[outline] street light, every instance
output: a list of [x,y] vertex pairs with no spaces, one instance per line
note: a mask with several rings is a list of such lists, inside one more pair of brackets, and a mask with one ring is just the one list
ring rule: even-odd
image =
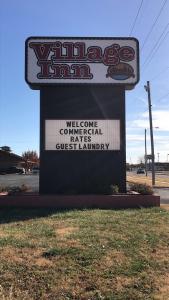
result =
[[159,161],[160,153],[158,152],[157,154],[158,158],[158,163]]

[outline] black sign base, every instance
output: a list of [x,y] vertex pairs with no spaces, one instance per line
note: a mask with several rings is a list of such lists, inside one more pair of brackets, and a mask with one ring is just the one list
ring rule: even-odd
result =
[[[68,195],[83,194],[112,194],[112,186],[117,185],[120,192],[126,192],[126,173],[125,148],[125,93],[124,88],[108,86],[84,86],[71,86],[43,87],[40,91],[40,154],[40,194],[64,194]],[[50,119],[55,120],[59,119],[68,120],[95,120],[116,119],[120,120],[120,151],[69,151],[45,150],[45,121]]]

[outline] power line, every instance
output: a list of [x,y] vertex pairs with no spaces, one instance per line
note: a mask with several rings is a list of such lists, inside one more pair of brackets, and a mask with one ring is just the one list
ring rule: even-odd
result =
[[155,101],[157,102],[169,95],[169,91],[168,93],[164,95],[157,100]]
[[151,50],[148,56],[144,62],[142,68],[144,66],[149,58],[150,56],[151,58],[152,53],[155,49],[160,41],[167,28],[169,24],[169,22],[165,27],[158,39],[157,41]]
[[132,33],[136,23],[138,17],[142,6],[144,0],[141,1],[141,2],[138,10],[135,18],[131,29],[130,32],[129,36],[131,36]]
[[169,72],[169,66],[168,66],[163,69],[161,70],[163,71],[161,71],[155,75],[155,76],[150,79],[151,82],[155,80],[157,78],[162,74],[163,74],[168,70]]
[[152,55],[146,65],[146,68],[151,61],[160,47],[161,47],[162,43],[164,42],[166,38],[169,33],[169,30],[165,35],[162,41],[156,49],[154,53]]
[[168,0],[164,0],[164,1],[158,14],[156,18],[155,19],[154,23],[152,24],[151,28],[146,37],[141,48],[141,52],[142,51],[148,39],[156,24],[165,6]]

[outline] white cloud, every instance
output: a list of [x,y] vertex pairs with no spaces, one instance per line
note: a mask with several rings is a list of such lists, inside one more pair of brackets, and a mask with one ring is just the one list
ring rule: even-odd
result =
[[[144,112],[139,115],[137,119],[133,120],[134,121],[127,122],[128,126],[126,129],[127,135],[126,134],[127,156],[128,162],[130,157],[133,162],[137,162],[139,157],[144,156],[145,149],[144,148],[145,136],[144,131],[147,127],[147,149],[148,153],[151,153],[150,137],[149,124],[149,112]],[[152,112],[153,120],[153,127],[159,127],[153,130],[154,134],[154,139],[155,157],[158,157],[157,152],[159,155],[160,161],[166,161],[169,150],[169,109],[165,110],[156,110]]]
[[141,143],[144,139],[144,135],[138,134],[127,134],[126,136],[126,140],[129,142],[140,142],[141,140]]
[[154,126],[158,126],[160,130],[167,131],[169,131],[169,110],[158,110],[153,112],[153,117],[154,123],[153,121]]
[[[159,130],[162,131],[169,131],[169,110],[156,110],[152,112],[153,126],[154,127],[159,127]],[[132,128],[149,128],[149,113],[147,112],[143,112],[145,113],[140,114],[139,118],[131,122],[130,124]]]

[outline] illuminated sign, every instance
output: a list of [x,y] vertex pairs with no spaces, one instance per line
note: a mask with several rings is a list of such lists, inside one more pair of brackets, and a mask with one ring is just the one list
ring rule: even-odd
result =
[[31,37],[26,40],[26,62],[25,75],[27,83],[33,88],[37,89],[44,85],[61,84],[73,84],[71,83],[80,84],[84,83],[91,84],[116,84],[125,86],[126,89],[134,86],[139,80],[139,53],[138,41],[134,38],[77,38]]
[[70,151],[97,151],[116,150],[120,150],[120,120],[45,120],[45,150]]

